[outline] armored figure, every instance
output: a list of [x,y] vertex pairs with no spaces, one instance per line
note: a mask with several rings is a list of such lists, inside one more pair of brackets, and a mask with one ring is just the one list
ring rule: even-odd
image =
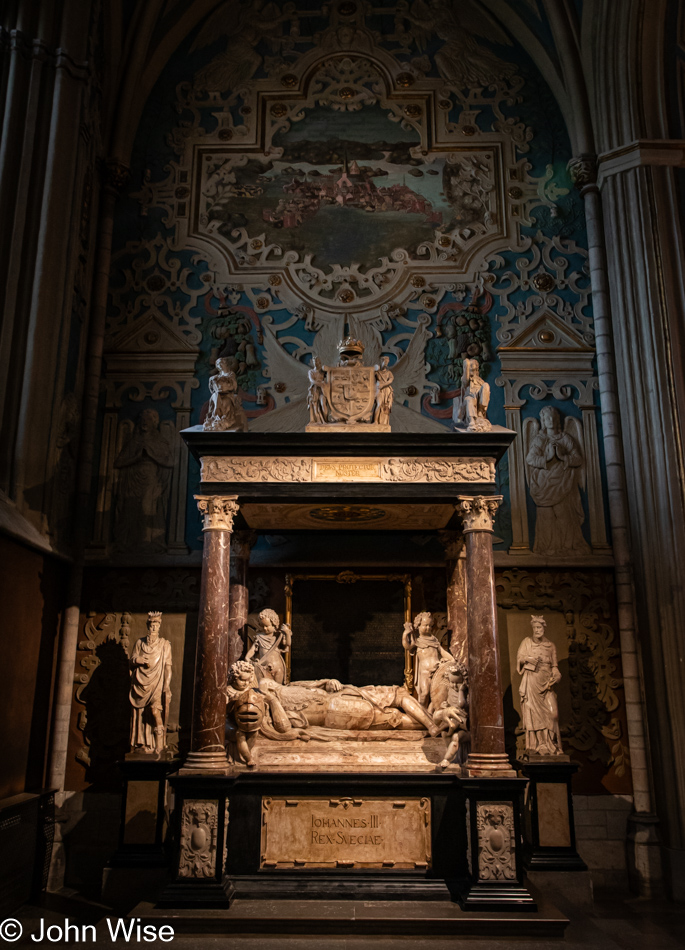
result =
[[532,615],[531,619],[532,637],[527,637],[522,641],[517,654],[517,670],[522,676],[519,688],[523,725],[525,733],[525,755],[563,755],[563,750],[560,739],[557,698],[554,687],[561,679],[555,646],[545,635],[546,623],[543,616]]
[[160,754],[166,746],[166,730],[168,725],[171,696],[171,684],[172,662],[170,641],[159,637],[162,613],[154,611],[148,613],[147,628],[149,633],[136,641],[130,659],[131,681],[129,697],[133,710],[131,733],[131,750]]
[[312,739],[327,741],[350,738],[352,732],[371,730],[388,730],[425,729],[434,738],[442,733],[426,710],[402,686],[356,686],[341,684],[336,678],[280,684],[261,672],[245,659],[230,668],[226,692],[229,709],[231,735],[235,742],[239,757],[249,767],[253,766],[252,747],[258,733],[271,740]]

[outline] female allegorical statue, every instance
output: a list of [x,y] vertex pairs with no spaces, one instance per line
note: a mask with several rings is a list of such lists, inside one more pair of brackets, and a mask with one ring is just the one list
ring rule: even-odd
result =
[[557,697],[553,686],[562,679],[558,667],[556,647],[545,635],[546,622],[543,616],[532,615],[531,619],[532,637],[527,637],[522,641],[517,654],[517,671],[523,676],[519,688],[523,725],[525,732],[525,755],[563,755],[563,749],[560,740]]

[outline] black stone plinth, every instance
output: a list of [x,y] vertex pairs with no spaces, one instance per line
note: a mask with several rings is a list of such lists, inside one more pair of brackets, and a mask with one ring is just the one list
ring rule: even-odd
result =
[[[169,865],[169,854],[164,842],[165,822],[166,783],[168,775],[177,771],[180,765],[180,759],[167,755],[129,754],[118,766],[124,778],[124,787],[118,849],[108,862],[110,868],[165,867]],[[145,815],[131,815],[129,807],[136,784],[149,787],[147,794],[154,810]]]
[[521,819],[522,798],[527,781],[519,778],[473,778],[460,780],[466,803],[466,820],[469,836],[469,851],[468,855],[469,877],[459,890],[459,903],[464,910],[536,912],[538,906],[524,883]]
[[[579,765],[568,760],[562,761],[554,759],[550,761],[519,761],[517,767],[522,775],[530,781],[523,816],[524,843],[523,854],[525,870],[548,871],[587,871],[587,866],[576,850],[574,816],[571,784],[573,775],[578,771]],[[555,818],[552,824],[548,812],[550,808],[554,808]],[[547,793],[547,786],[552,786],[552,799]],[[567,816],[563,815],[563,804],[567,808]],[[564,827],[559,824],[565,818]]]
[[[265,899],[282,900],[451,900],[458,894],[458,880],[467,876],[464,798],[454,773],[334,773],[253,772],[235,771],[224,776],[181,774],[169,778],[175,794],[174,828],[176,841],[175,878],[159,898],[158,907],[205,907],[228,906],[234,898],[249,900]],[[431,800],[432,867],[414,870],[374,869],[265,868],[260,866],[262,797],[313,797],[387,798],[425,797]],[[180,843],[184,802],[215,801],[217,814],[224,815],[228,804],[228,820],[225,836],[217,835],[217,854],[210,873],[194,879],[178,869],[184,860]]]

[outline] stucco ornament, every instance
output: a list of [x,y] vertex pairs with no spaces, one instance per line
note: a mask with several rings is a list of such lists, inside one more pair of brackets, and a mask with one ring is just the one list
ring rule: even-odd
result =
[[561,679],[555,646],[545,635],[546,622],[542,615],[531,615],[532,635],[522,641],[517,654],[517,671],[522,677],[519,690],[525,739],[525,757],[563,754],[560,736],[557,697],[554,687]]
[[583,449],[583,430],[580,421],[568,415],[562,427],[559,411],[551,406],[543,406],[538,420],[526,419],[524,423],[524,443],[526,475],[531,496],[536,506],[536,523],[533,549],[536,554],[551,556],[584,556],[592,552],[584,538],[581,527],[585,518],[579,489],[585,486],[586,467]]

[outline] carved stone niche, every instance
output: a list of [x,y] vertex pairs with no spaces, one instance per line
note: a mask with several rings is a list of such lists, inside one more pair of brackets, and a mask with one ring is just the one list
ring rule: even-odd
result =
[[[581,412],[581,419],[577,420],[564,411],[566,426],[573,424],[572,438],[582,459],[582,489],[587,493],[591,550],[580,551],[581,544],[568,545],[569,553],[560,555],[537,552],[541,557],[553,557],[553,563],[580,555],[586,563],[588,556],[596,555],[598,563],[612,552],[607,540],[602,490],[594,392],[599,387],[593,364],[596,349],[587,341],[592,339],[590,333],[581,333],[581,327],[566,321],[545,306],[520,325],[508,327],[506,343],[497,349],[502,371],[495,383],[504,389],[506,425],[519,435],[509,453],[510,491],[512,514],[512,544],[508,555],[531,555],[533,547],[529,534],[526,481],[527,453],[522,410],[529,398],[538,401],[547,400],[550,396],[561,402],[571,399]],[[544,401],[540,410],[550,404]]]
[[[187,485],[187,448],[177,434],[190,424],[192,391],[200,385],[194,374],[198,351],[194,342],[167,318],[154,310],[119,332],[110,342],[104,356],[104,384],[106,399],[100,448],[99,487],[95,519],[89,553],[92,559],[135,550],[136,555],[186,554],[185,529]],[[138,501],[156,523],[151,537],[142,536],[136,527],[135,492],[147,494]],[[126,470],[140,464],[148,466],[141,481],[146,487],[125,488]],[[127,445],[131,446],[131,457],[137,455],[132,441],[156,443],[130,466],[125,450]],[[121,416],[123,405],[131,402],[143,404],[135,422]],[[149,405],[169,400],[174,418],[165,420],[162,413]],[[153,433],[139,431],[142,414],[148,414]],[[156,474],[151,468],[151,463],[157,466]]]

